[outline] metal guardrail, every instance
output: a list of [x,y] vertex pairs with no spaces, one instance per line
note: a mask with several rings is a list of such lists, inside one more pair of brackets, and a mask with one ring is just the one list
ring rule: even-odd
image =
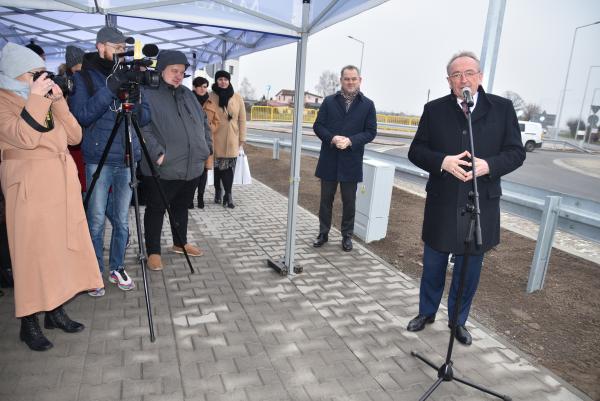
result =
[[[548,196],[560,196],[561,198],[558,220],[558,227],[562,230],[600,243],[600,203],[591,200],[520,184],[504,179],[502,183],[503,194],[501,201],[501,205],[504,210],[538,223],[540,222],[544,209],[545,201]],[[413,165],[407,158],[390,155],[367,149],[365,151],[365,157],[384,161],[393,165],[397,172],[408,175],[421,182],[424,186],[428,178],[428,173]],[[290,141],[286,141],[266,139],[249,139],[250,142],[260,143],[280,147],[291,147]],[[320,152],[320,146],[309,144],[304,144],[301,149],[311,152]]]

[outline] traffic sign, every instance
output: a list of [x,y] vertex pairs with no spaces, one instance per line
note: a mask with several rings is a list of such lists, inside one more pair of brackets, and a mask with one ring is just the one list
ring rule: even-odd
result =
[[596,114],[600,109],[600,105],[591,105],[591,109],[594,114]]

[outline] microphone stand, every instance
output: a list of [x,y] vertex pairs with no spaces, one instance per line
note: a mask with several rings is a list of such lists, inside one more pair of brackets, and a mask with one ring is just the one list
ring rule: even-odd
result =
[[455,377],[453,371],[453,361],[451,360],[456,333],[458,317],[461,305],[469,258],[471,254],[471,246],[475,237],[476,247],[480,249],[482,242],[480,219],[479,194],[477,184],[474,144],[473,137],[470,107],[474,104],[470,96],[467,102],[468,106],[465,113],[468,123],[468,127],[470,142],[470,150],[472,161],[472,171],[473,175],[472,184],[473,189],[469,192],[467,202],[462,214],[469,213],[470,215],[468,230],[464,241],[465,249],[459,279],[459,286],[457,292],[457,299],[454,306],[453,317],[450,323],[451,327],[450,337],[445,362],[439,367],[416,351],[412,351],[411,355],[422,361],[438,372],[438,378],[424,394],[419,399],[419,401],[424,401],[439,387],[442,382],[450,382],[454,380],[461,383],[506,401],[512,401],[511,397],[503,395],[465,379]]

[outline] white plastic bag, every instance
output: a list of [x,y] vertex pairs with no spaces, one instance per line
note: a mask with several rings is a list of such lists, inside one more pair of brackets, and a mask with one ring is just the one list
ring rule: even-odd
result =
[[233,184],[240,185],[248,185],[252,184],[252,179],[249,166],[247,157],[244,152],[243,148],[240,148],[239,154],[237,158],[236,166],[234,176]]

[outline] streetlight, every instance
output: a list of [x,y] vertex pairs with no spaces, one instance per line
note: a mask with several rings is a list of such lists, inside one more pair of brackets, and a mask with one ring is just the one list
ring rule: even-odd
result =
[[[586,96],[592,69],[596,68],[600,68],[600,65],[591,65],[589,69],[585,87],[583,94],[583,97],[579,114],[577,122],[577,131],[579,128],[579,122],[581,121],[584,104]],[[584,122],[584,130],[586,125],[585,120]],[[591,138],[591,133],[590,136]]]
[[361,73],[360,75],[362,76],[362,71],[363,59],[365,42],[362,41],[352,36],[348,35],[347,37],[358,42],[362,45],[361,50],[361,58],[360,65],[359,69]]
[[569,75],[570,67],[572,59],[577,32],[578,29],[598,24],[600,23],[600,20],[589,24],[576,27],[574,33],[569,59],[566,76],[562,93],[561,101],[560,106],[556,120],[555,127],[555,138],[557,138],[560,127],[560,121],[562,114],[564,103],[567,84]]

